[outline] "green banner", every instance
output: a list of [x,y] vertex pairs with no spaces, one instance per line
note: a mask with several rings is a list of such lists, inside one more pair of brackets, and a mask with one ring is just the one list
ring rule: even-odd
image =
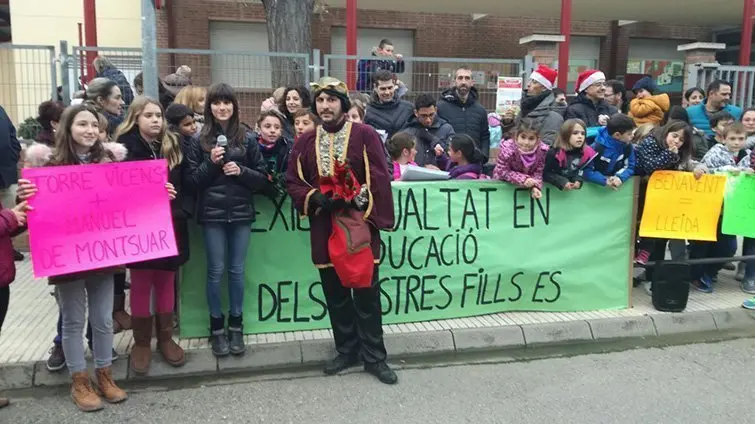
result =
[[[588,184],[580,191],[563,193],[547,185],[541,200],[530,199],[529,191],[498,182],[469,181],[413,183],[393,183],[396,218],[395,232],[382,232],[383,247],[381,256],[380,275],[384,324],[456,318],[509,311],[578,311],[627,308],[634,181],[627,182],[619,192]],[[311,262],[307,218],[300,219],[287,197],[275,203],[259,196],[255,202],[259,215],[255,223],[247,257],[244,308],[244,330],[251,334],[330,328],[318,273]],[[181,293],[181,337],[200,337],[208,334],[209,320],[205,291],[206,263],[201,233],[198,227],[192,227],[191,260],[182,270]]]
[[742,173],[736,175],[728,175],[725,189],[723,214],[722,231],[725,234],[743,236],[755,238],[755,222],[753,222],[753,216],[755,216],[755,175],[750,175]]

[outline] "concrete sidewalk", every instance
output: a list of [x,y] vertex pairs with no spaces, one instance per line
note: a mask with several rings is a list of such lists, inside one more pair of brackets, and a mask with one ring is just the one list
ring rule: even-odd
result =
[[[686,311],[681,314],[661,313],[652,307],[650,298],[640,286],[633,291],[633,308],[627,310],[562,313],[518,312],[493,314],[475,317],[384,326],[386,343],[391,359],[416,355],[464,352],[628,338],[662,337],[677,334],[753,328],[755,313],[743,310],[740,303],[749,296],[741,292],[731,273],[724,272],[714,294],[691,293]],[[11,287],[10,307],[0,340],[0,390],[60,385],[69,383],[67,372],[49,373],[44,366],[54,336],[58,310],[50,288],[44,280],[33,280],[29,259],[18,264],[18,277]],[[179,343],[187,350],[187,364],[181,368],[173,368],[159,360],[159,355],[155,355],[149,378],[203,375],[226,372],[257,371],[317,364],[334,355],[331,331],[319,330],[245,336],[249,349],[244,357],[217,360],[212,356],[206,339],[184,339]],[[117,379],[137,379],[128,373],[127,357],[132,341],[131,332],[125,332],[115,336],[115,348],[122,357],[113,365]]]

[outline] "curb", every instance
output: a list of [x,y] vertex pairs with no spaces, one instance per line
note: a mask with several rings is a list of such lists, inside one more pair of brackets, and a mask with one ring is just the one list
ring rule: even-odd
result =
[[[755,329],[755,312],[742,309],[726,309],[707,312],[695,312],[584,320],[551,323],[458,329],[384,335],[386,347],[392,359],[433,356],[447,354],[480,352],[618,340],[663,338],[674,335]],[[248,345],[247,353],[242,357],[215,358],[208,348],[186,350],[186,366],[175,368],[162,361],[161,355],[154,355],[150,372],[147,376],[134,376],[129,369],[127,354],[112,364],[115,380],[142,381],[228,374],[243,372],[264,372],[299,368],[320,364],[335,355],[332,339],[321,339]],[[0,367],[0,390],[25,389],[68,385],[70,381],[67,372],[51,373],[47,371],[44,362],[7,365]]]

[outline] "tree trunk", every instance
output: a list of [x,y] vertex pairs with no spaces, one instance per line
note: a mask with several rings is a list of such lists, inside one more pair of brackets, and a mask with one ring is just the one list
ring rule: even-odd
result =
[[[314,0],[262,0],[265,11],[270,52],[295,53],[311,54],[311,20],[314,8]],[[309,71],[306,63],[303,58],[279,57],[271,57],[270,61],[272,69],[272,81],[273,87],[305,85]]]

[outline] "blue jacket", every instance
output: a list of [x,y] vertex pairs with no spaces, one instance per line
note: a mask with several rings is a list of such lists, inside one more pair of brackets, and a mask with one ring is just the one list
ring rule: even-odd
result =
[[[710,120],[705,108],[706,101],[697,105],[691,106],[686,110],[689,117],[689,121],[691,125],[699,130],[704,131],[706,135],[713,137],[714,133],[710,126]],[[738,107],[729,104],[722,109],[732,115],[737,121],[740,120],[742,113],[742,109]]]
[[405,69],[405,64],[403,60],[396,60],[388,58],[382,58],[373,52],[374,59],[361,59],[358,63],[358,68],[357,91],[366,92],[372,91],[372,75],[379,70],[386,70],[395,74],[403,73]]
[[593,183],[605,186],[607,181],[607,177],[615,176],[624,182],[634,175],[635,171],[635,154],[633,146],[615,139],[609,134],[606,127],[601,127],[598,131],[595,141],[591,146],[598,154],[592,161],[593,167],[584,171],[584,179]]

